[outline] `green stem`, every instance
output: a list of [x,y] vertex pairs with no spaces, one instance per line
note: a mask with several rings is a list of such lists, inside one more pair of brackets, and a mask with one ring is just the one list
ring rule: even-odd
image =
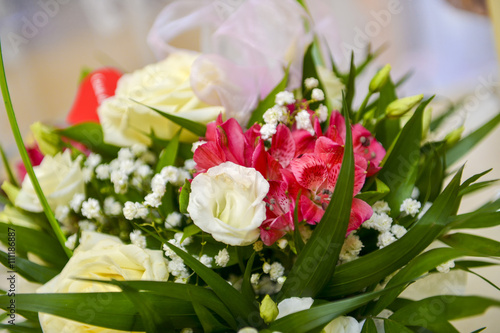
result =
[[0,85],[6,110],[10,124],[19,152],[36,193],[44,210],[46,216],[58,240],[68,257],[69,259],[72,255],[72,251],[65,246],[66,239],[45,197],[35,174],[27,152],[23,141],[15,115],[12,104],[6,78],[2,51],[0,42]]
[[372,96],[372,92],[370,91],[369,91],[362,103],[362,104],[356,114],[355,123],[358,123],[361,119],[362,115],[363,117],[364,111],[365,109],[370,97]]

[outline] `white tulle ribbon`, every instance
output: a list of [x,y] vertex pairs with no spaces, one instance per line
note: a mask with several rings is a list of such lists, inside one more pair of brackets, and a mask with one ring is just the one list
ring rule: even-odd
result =
[[270,1],[266,0],[218,0],[214,1],[194,0],[184,0],[171,3],[158,16],[148,36],[148,42],[159,59],[178,49],[171,44],[174,38],[181,37],[183,33],[199,29],[211,32],[210,36],[206,41],[208,51],[193,64],[191,82],[195,93],[204,101],[211,104],[218,102],[226,108],[228,116],[234,117],[243,123],[248,119],[250,111],[261,98],[265,97],[282,78],[286,67],[290,66],[289,88],[293,89],[300,85],[302,69],[302,61],[305,50],[312,41],[312,30],[307,31],[307,27],[313,27],[312,20],[308,13],[295,1],[289,0]]

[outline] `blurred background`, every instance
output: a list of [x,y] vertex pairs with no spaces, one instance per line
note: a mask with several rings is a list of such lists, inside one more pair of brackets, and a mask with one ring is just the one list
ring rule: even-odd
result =
[[[492,17],[500,24],[500,1],[491,0],[489,13],[484,1],[448,0],[356,0],[352,1],[324,0],[331,8],[331,14],[336,26],[330,45],[337,62],[345,68],[352,48],[357,55],[363,55],[368,41],[375,47],[387,44],[387,49],[376,61],[377,65],[365,77],[366,82],[380,65],[391,63],[396,79],[414,69],[413,77],[400,89],[400,96],[422,93],[429,95],[437,93],[439,100],[456,100],[466,97],[464,110],[456,121],[465,124],[469,132],[499,112],[500,108],[498,88],[499,68]],[[170,0],[0,0],[0,33],[11,95],[22,133],[29,135],[29,125],[36,121],[63,125],[76,93],[81,70],[85,68],[93,69],[104,66],[114,66],[128,73],[156,60],[146,42],[146,37],[156,15]],[[488,178],[500,178],[500,130],[496,130],[488,139],[469,154],[465,177],[494,166]],[[490,326],[485,332],[497,332],[500,324],[500,309],[491,309],[483,317],[457,321],[456,326],[462,332],[469,332],[484,326]],[[17,151],[2,103],[0,107],[0,141],[11,158],[16,159]],[[475,276],[468,275],[467,292],[498,298],[498,291]],[[498,195],[500,187],[496,186],[470,197],[464,202],[463,211],[469,210]],[[176,46],[199,50],[204,41],[199,32],[193,32],[175,41]],[[476,270],[496,284],[500,284],[500,268],[484,268]],[[483,231],[483,235],[500,240],[500,228]],[[236,6],[244,0],[215,0],[226,6]],[[500,26],[497,26],[497,41],[500,41]],[[358,94],[364,96],[362,89]]]

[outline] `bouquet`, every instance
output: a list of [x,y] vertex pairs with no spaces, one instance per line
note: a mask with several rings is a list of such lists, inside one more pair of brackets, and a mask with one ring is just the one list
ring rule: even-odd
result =
[[[57,128],[39,123],[31,126],[36,145],[27,149],[22,141],[10,99],[2,63],[0,81],[7,111],[27,174],[19,181],[1,151],[9,179],[3,182],[0,240],[6,247],[0,257],[7,271],[10,288],[0,298],[4,322],[0,327],[16,332],[323,332],[458,332],[449,321],[482,313],[491,306],[500,306],[498,298],[446,294],[440,289],[435,295],[418,300],[405,299],[404,290],[415,281],[454,270],[476,274],[474,268],[497,264],[486,258],[498,257],[499,242],[455,230],[498,226],[500,200],[490,201],[472,212],[457,214],[462,198],[493,183],[479,180],[488,171],[462,180],[463,166],[453,165],[500,122],[498,115],[466,137],[462,137],[463,126],[443,132],[443,125],[458,109],[455,105],[432,117],[431,98],[420,95],[398,98],[397,89],[405,80],[393,81],[389,64],[377,71],[360,106],[353,102],[358,78],[378,53],[369,52],[361,62],[351,61],[349,70],[342,72],[320,46],[317,11],[292,1],[268,2],[249,0],[222,22],[210,19],[212,14],[221,14],[213,4],[201,6],[179,1],[171,4],[159,16],[148,38],[163,61],[124,75],[108,67],[87,74],[80,87],[96,92],[85,100],[85,107],[75,107],[67,117],[72,126]],[[188,17],[192,24],[216,24],[214,39],[225,38],[243,49],[230,56],[216,48],[211,54],[196,54],[178,51],[168,43]],[[21,277],[38,285],[34,293],[24,293],[16,287]],[[255,33],[240,30],[255,17],[262,16],[267,24],[255,26]],[[271,29],[277,40],[261,33]],[[295,25],[282,26],[292,17]],[[494,291],[499,288],[484,278]]]

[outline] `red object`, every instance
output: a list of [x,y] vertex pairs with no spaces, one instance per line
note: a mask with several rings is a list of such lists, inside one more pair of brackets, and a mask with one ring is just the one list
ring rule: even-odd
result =
[[[27,152],[31,162],[32,166],[36,166],[40,165],[44,157],[37,144],[35,144],[32,146],[26,147]],[[17,170],[19,179],[22,183],[27,173],[26,169],[22,161],[17,163]]]
[[121,72],[113,68],[102,68],[91,73],[84,79],[80,85],[78,92],[72,107],[67,117],[67,122],[70,124],[78,124],[84,122],[95,122],[99,123],[99,118],[97,112],[98,106],[108,97],[114,96],[118,80],[122,76]]

